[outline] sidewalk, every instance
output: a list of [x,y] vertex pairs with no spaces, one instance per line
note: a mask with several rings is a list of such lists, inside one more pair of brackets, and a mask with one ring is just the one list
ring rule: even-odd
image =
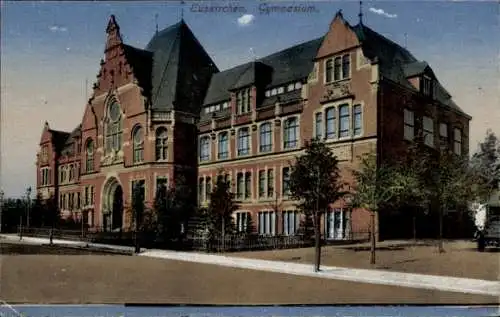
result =
[[[356,282],[436,290],[485,295],[500,296],[500,282],[474,279],[417,274],[394,272],[379,270],[356,269],[339,267],[322,266],[322,271],[314,273],[312,264],[310,265],[276,261],[270,261],[191,252],[181,252],[149,249],[142,252],[138,256],[216,265],[230,267],[257,270],[328,279],[342,280]],[[54,244],[61,245],[84,246],[132,251],[131,247],[95,244],[77,241],[53,240]],[[49,239],[23,237],[23,243],[47,244]],[[19,237],[14,235],[0,235],[0,236],[9,240],[15,240],[19,241]]]

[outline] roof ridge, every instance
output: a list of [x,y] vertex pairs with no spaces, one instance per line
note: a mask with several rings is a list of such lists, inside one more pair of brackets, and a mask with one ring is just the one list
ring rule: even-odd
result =
[[265,59],[282,53],[288,50],[290,50],[302,45],[319,40],[324,38],[326,36],[321,36],[311,40],[305,41],[286,48],[280,50],[258,59],[256,61],[262,62]]

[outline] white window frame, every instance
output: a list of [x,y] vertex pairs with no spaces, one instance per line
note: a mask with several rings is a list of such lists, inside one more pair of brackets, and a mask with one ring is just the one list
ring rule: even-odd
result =
[[[298,149],[301,147],[301,133],[300,116],[298,115],[293,115],[282,118],[281,123],[281,150],[284,151],[288,151]],[[297,122],[297,131],[296,135],[297,135],[296,145],[295,147],[285,148],[285,122],[291,118],[295,118]]]
[[[300,215],[297,210],[289,209],[291,210],[284,210],[282,213],[282,225],[283,235],[290,236],[296,235],[300,226]],[[291,226],[290,225],[290,218],[293,218],[293,227]],[[288,216],[293,213],[293,217]]]
[[260,210],[257,215],[258,223],[258,235],[272,236],[276,235],[276,212],[272,210]]

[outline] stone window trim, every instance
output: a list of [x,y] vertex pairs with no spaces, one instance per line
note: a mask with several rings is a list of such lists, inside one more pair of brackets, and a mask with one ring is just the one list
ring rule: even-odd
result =
[[247,201],[252,200],[253,196],[253,171],[249,169],[236,170],[236,183],[235,181],[236,191],[235,200],[240,201]]
[[[136,164],[144,162],[144,142],[145,138],[144,129],[140,124],[136,124],[132,129],[131,137],[132,145],[132,158],[133,164]],[[138,135],[141,134],[143,135]]]
[[[212,144],[210,135],[201,135],[199,138],[199,153],[198,158],[200,162],[207,162],[211,160]],[[205,152],[206,149],[206,154]]]
[[86,161],[85,168],[86,173],[89,173],[94,171],[95,167],[95,146],[94,142],[92,138],[88,138],[85,143],[85,157]]
[[[323,73],[323,84],[328,84],[345,80],[348,80],[352,78],[352,59],[351,52],[344,52],[344,53],[336,55],[331,56],[327,58],[323,61],[324,72]],[[347,77],[344,73],[344,58],[347,58],[348,64],[348,72]],[[340,67],[339,79],[335,79],[336,66]]]
[[105,104],[106,104],[106,110],[104,120],[104,138],[104,150],[107,155],[111,152],[120,152],[123,148],[123,123],[124,115],[123,110],[116,96],[113,93],[108,99]]
[[[365,114],[365,101],[354,101],[350,99],[344,99],[322,105],[321,107],[314,111],[312,119],[313,125],[313,133],[312,137],[316,137],[316,115],[321,113],[322,127],[322,135],[321,140],[325,141],[325,143],[331,143],[345,140],[358,139],[363,137],[365,133],[365,124],[364,120]],[[347,136],[340,137],[340,106],[348,106],[349,121],[349,132]],[[356,106],[361,106],[361,131],[359,135],[355,135],[354,122],[355,115],[354,111]],[[334,136],[328,138],[328,126],[327,113],[329,109],[334,109]]]
[[[259,153],[267,153],[272,152],[275,150],[274,141],[273,125],[272,121],[265,121],[258,123],[258,139],[257,137]],[[262,133],[264,132],[270,135],[270,144],[267,144],[263,145],[262,142]],[[264,127],[269,127],[269,130],[263,131]]]
[[[299,230],[301,217],[299,212],[295,209],[291,208],[288,208],[282,211],[282,220],[281,218],[282,225],[283,235],[292,236],[296,234],[298,230]],[[292,222],[290,222],[290,218],[292,218]]]
[[276,235],[277,215],[275,211],[270,209],[263,209],[258,211],[257,216],[257,231],[259,235],[268,236],[272,236]]
[[[252,154],[252,132],[251,125],[247,125],[237,128],[235,136],[236,136],[235,142],[236,146],[236,156],[238,157],[251,156]],[[245,149],[240,149],[240,134],[241,132],[246,130],[248,133],[248,151],[241,151],[240,153],[240,150],[244,150]]]
[[168,158],[168,131],[167,127],[163,126],[160,126],[155,129],[155,160],[159,162],[163,162],[167,160]]
[[[217,159],[220,160],[226,160],[231,158],[230,152],[231,152],[230,131],[222,131],[217,133]],[[221,151],[221,138],[224,137],[225,135],[225,139],[226,145],[225,151]]]
[[236,210],[232,215],[234,222],[236,231],[242,233],[240,232],[245,232],[248,230],[247,226],[249,217],[251,217],[251,212],[247,210]]
[[[274,199],[275,195],[275,176],[274,167],[270,167],[266,165],[262,168],[258,169],[258,174],[256,175],[257,179],[256,184],[256,192],[258,200],[263,201],[270,201]],[[261,188],[261,181],[263,181],[263,188]],[[263,176],[261,179],[261,174]],[[260,173],[263,172],[263,174]],[[263,189],[263,191],[260,190]]]
[[[301,138],[301,132],[300,115],[294,115],[296,114],[287,116],[281,118],[281,135],[280,137],[281,151],[289,151],[293,150],[300,149],[302,145]],[[285,133],[286,123],[293,119],[297,120],[296,121],[296,130],[297,128],[296,135],[295,145],[296,146],[287,148],[285,145],[286,140],[285,139]]]

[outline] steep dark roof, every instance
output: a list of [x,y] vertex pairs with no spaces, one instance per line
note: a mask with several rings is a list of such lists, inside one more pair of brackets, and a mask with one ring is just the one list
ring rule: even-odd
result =
[[151,80],[152,62],[153,56],[152,52],[146,51],[123,43],[123,47],[127,61],[129,62],[132,68],[133,73],[135,77],[138,81],[140,86],[144,89],[146,96],[150,97],[151,91]]
[[189,99],[192,92],[189,85],[183,84],[187,81],[195,81],[204,76],[199,73],[207,71],[201,67],[192,67],[191,63],[197,61],[202,60],[201,64],[209,64],[216,69],[209,56],[183,20],[157,33],[146,46],[146,50],[152,52],[151,85],[151,97],[153,109],[171,109],[174,105],[174,101],[181,99]]
[[289,82],[307,78],[313,68],[314,62],[313,60],[317,53],[323,41],[324,37],[321,37],[310,41],[296,45],[265,57],[257,60],[273,68],[272,82],[268,86],[270,87],[284,84]]
[[[406,49],[362,24],[358,24],[351,29],[353,29],[361,43],[364,55],[372,60],[376,58],[379,62],[379,67],[380,75],[412,90],[417,90],[408,80],[407,77],[411,77],[428,71],[435,75],[427,62],[418,60]],[[441,103],[461,113],[465,114],[465,112],[455,104],[450,95],[439,82],[436,77],[435,96],[435,98]]]
[[299,44],[259,59],[254,62],[245,63],[213,75],[206,95],[204,101],[204,105],[218,103],[230,99],[229,90],[246,86],[255,82],[255,68],[260,65],[264,65],[269,69],[271,77],[270,81],[265,86],[272,87],[303,79],[307,77],[312,70],[314,64],[313,60],[322,42],[324,37],[322,37],[303,43]]
[[70,135],[70,133],[62,131],[54,130],[50,129],[49,132],[51,133],[52,137],[52,143],[56,149],[56,151],[61,151],[63,148],[67,140]]

